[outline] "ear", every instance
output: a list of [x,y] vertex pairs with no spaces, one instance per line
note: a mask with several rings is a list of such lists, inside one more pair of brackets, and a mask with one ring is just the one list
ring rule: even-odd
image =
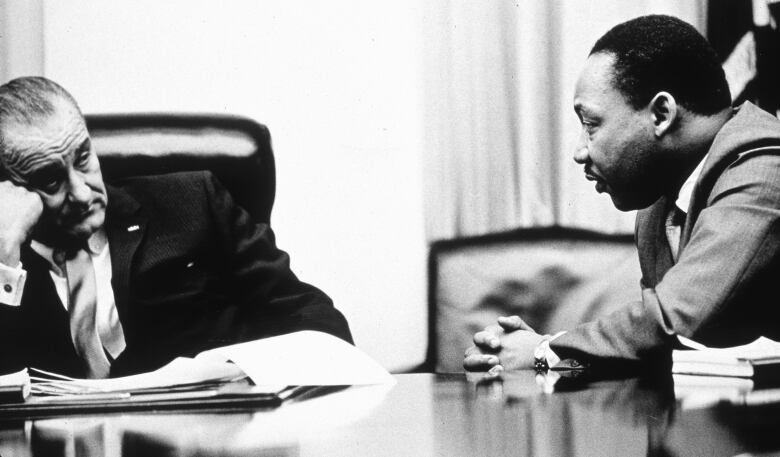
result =
[[656,137],[661,137],[668,132],[675,123],[679,115],[678,106],[673,96],[667,92],[663,91],[655,95],[649,104],[649,108],[652,118],[654,130]]

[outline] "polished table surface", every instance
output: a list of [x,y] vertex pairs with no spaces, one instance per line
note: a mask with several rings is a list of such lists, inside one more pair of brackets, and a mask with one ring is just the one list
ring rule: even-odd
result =
[[637,378],[580,383],[559,383],[554,392],[531,372],[508,373],[503,380],[486,382],[480,375],[397,374],[395,386],[354,387],[330,392],[314,391],[269,410],[196,413],[136,413],[82,416],[0,424],[0,456],[213,456],[578,456],[749,456],[780,455],[780,408],[775,404],[753,407],[718,405],[688,409],[675,399],[670,383]]

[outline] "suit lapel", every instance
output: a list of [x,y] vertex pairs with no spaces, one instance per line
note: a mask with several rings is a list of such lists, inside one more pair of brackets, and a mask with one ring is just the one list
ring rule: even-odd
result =
[[[766,114],[749,102],[744,102],[741,106],[733,110],[732,118],[725,124],[717,134],[708,152],[700,175],[691,194],[691,199],[687,213],[685,224],[681,233],[680,252],[684,249],[690,239],[693,227],[697,220],[700,212],[707,206],[707,200],[715,182],[721,175],[724,167],[732,160],[728,159],[738,151],[743,150],[755,136],[755,125],[760,123],[756,116]],[[765,134],[777,137],[776,133],[772,131]]]
[[662,197],[654,208],[654,217],[656,234],[655,238],[656,242],[656,250],[657,254],[656,261],[656,273],[657,281],[660,282],[668,270],[674,265],[674,261],[668,239],[666,229],[666,224],[667,214],[669,210],[669,203],[668,198]]
[[667,199],[662,197],[650,207],[638,213],[638,225],[639,231],[637,235],[638,247],[643,273],[646,277],[648,287],[654,287],[663,277],[673,264],[673,259],[666,235],[666,230],[665,226]]
[[69,316],[58,295],[51,277],[48,262],[27,246],[22,249],[22,261],[27,271],[27,279],[21,309],[25,342],[20,342],[21,350],[26,352],[25,361],[28,365],[70,376],[83,377],[82,364],[72,345],[69,326]]
[[139,203],[124,191],[107,185],[109,200],[106,217],[106,232],[109,244],[112,264],[112,284],[118,313],[122,322],[128,322],[127,310],[129,295],[129,281],[133,258],[146,231],[148,218],[143,215]]

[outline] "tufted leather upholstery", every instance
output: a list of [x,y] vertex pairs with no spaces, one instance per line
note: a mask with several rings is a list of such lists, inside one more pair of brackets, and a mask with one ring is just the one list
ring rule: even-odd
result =
[[178,171],[211,170],[231,193],[236,201],[242,206],[259,222],[269,222],[275,195],[275,165],[268,128],[244,116],[175,113],[157,114],[142,113],[138,114],[90,114],[85,117],[92,141],[99,158],[105,180],[110,183],[129,176],[169,173]]
[[474,237],[438,241],[432,244],[429,256],[429,342],[427,361],[415,371],[462,372],[463,353],[471,343],[473,334],[487,326],[495,324],[497,316],[518,314],[537,332],[552,334],[598,318],[640,298],[639,280],[641,276],[636,249],[631,234],[606,234],[568,227],[555,226],[518,229]]

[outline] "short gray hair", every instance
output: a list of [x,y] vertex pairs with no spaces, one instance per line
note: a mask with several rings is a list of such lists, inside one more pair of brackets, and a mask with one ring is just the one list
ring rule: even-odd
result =
[[81,112],[74,98],[60,85],[44,77],[36,76],[26,76],[14,79],[0,86],[0,178],[5,177],[6,171],[4,165],[6,161],[15,151],[10,150],[5,137],[5,127],[10,123],[17,123],[29,125],[44,117],[54,114],[57,100],[64,100],[73,106],[80,114]]
[[29,124],[42,116],[51,115],[54,111],[54,100],[59,97],[73,104],[78,109],[75,99],[63,88],[58,84],[44,77],[36,76],[27,76],[14,79],[0,86],[0,126],[10,120]]

